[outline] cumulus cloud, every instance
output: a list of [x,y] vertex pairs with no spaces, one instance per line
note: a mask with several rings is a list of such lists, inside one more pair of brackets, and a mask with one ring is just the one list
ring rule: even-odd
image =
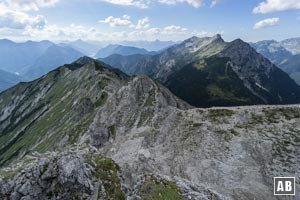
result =
[[259,3],[259,5],[253,9],[253,13],[260,13],[264,14],[269,13],[281,11],[291,10],[300,9],[300,1],[298,0],[266,0],[266,1]]
[[184,3],[184,2],[189,4],[194,7],[197,8],[201,7],[203,4],[203,0],[159,0],[157,1],[163,4],[174,5],[178,3]]
[[115,17],[111,16],[110,16],[103,20],[100,20],[99,22],[107,24],[112,27],[123,26],[128,26],[132,25],[132,22],[130,20],[130,16],[126,15],[124,15],[120,18]]
[[150,1],[138,0],[98,0],[101,1],[117,5],[128,6],[132,6],[137,7],[143,9],[148,8],[150,3]]
[[[196,8],[198,8],[204,5],[204,0],[97,0],[117,5],[128,6],[132,6],[144,9],[147,8],[149,8],[151,5],[152,4],[157,2],[162,4],[171,5],[175,5],[179,3],[186,3]],[[210,0],[210,6],[213,7],[222,0]]]
[[148,17],[146,17],[142,19],[139,19],[137,24],[135,28],[138,29],[148,28],[150,26],[149,22],[150,24],[150,21]]
[[24,29],[27,27],[41,29],[44,27],[47,22],[43,15],[37,15],[33,17],[23,12],[15,11],[16,10],[11,10],[3,5],[0,4],[0,11],[1,9],[0,16],[0,28],[5,28],[20,29]]
[[0,28],[0,37],[4,37],[9,39],[18,40],[26,40],[30,39],[37,40],[50,40],[55,41],[70,40],[83,39],[87,40],[104,41],[120,41],[129,40],[127,41],[146,40],[151,41],[159,39],[160,40],[175,40],[173,41],[183,40],[192,36],[204,37],[205,36],[212,36],[218,33],[222,34],[222,32],[214,32],[214,33],[205,31],[191,30],[184,27],[179,26],[175,25],[171,25],[163,27],[158,27],[139,29],[135,29],[124,31],[115,31],[111,32],[106,29],[102,29],[93,27],[83,26],[85,25],[72,24],[68,26],[64,26],[52,24],[47,23],[43,29],[37,29],[29,26],[24,29],[18,29]]
[[[151,28],[144,30],[138,30],[129,32],[125,34],[126,38],[124,39],[129,40],[147,40],[152,41],[157,39],[164,40],[175,40],[173,41],[182,40],[194,36],[203,37],[208,36],[212,36],[216,34],[211,32],[203,31],[190,30],[184,27],[174,25],[170,25],[165,27],[159,28],[157,27]],[[219,32],[217,33],[221,33],[223,32]]]
[[19,10],[27,10],[25,11],[32,10],[38,10],[43,7],[51,7],[53,6],[61,0],[5,0],[6,5],[11,8]]
[[258,22],[254,25],[254,29],[258,29],[267,27],[274,26],[279,24],[279,18],[267,18],[269,19],[265,19]]
[[148,17],[144,17],[144,18],[138,20],[136,25],[131,21],[131,17],[127,15],[123,15],[121,18],[117,17],[110,16],[104,19],[105,20],[101,20],[98,22],[107,24],[111,27],[115,27],[124,26],[137,29],[142,29],[149,28],[150,24],[150,21]]

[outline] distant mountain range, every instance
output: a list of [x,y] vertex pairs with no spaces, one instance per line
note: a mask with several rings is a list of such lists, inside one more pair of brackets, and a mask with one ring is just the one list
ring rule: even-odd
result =
[[14,74],[16,73],[24,77],[29,80],[35,79],[41,76],[60,65],[72,62],[80,57],[84,56],[82,53],[68,46],[60,46],[53,43],[49,41],[45,41],[37,42],[30,41],[23,43],[17,43],[7,40],[0,40],[0,69]]
[[[97,52],[104,48],[105,50],[109,46],[116,46],[131,47],[141,49],[143,49],[150,52],[156,52],[162,50],[171,46],[180,42],[168,41],[162,41],[158,40],[152,41],[117,41],[119,42],[113,41],[84,41],[80,39],[79,40],[73,41],[65,41],[61,43],[60,44],[60,45],[65,46],[70,46],[86,55],[90,56],[91,57],[97,58]],[[113,51],[110,55],[115,53]],[[110,56],[107,54],[106,55],[106,56]],[[124,51],[120,51],[123,52],[124,54]],[[125,54],[127,54],[126,51]]]
[[171,41],[164,41],[157,40],[153,41],[123,41],[118,43],[125,46],[134,46],[134,47],[147,49],[149,51],[159,51],[167,48],[176,44],[180,43],[181,42]]
[[42,56],[45,51],[50,47],[54,45],[53,43],[49,41],[45,41],[37,42],[29,41],[22,43],[16,43],[12,41],[4,39],[5,40],[0,40],[0,69],[4,70],[8,72],[14,73],[18,72],[19,73],[25,72],[40,56]]
[[144,74],[153,78],[169,88],[173,93],[194,106],[204,107],[211,106],[227,106],[257,104],[279,104],[300,103],[300,87],[284,72],[278,68],[268,60],[258,53],[248,44],[239,39],[232,42],[224,42],[220,35],[212,37],[201,38],[193,37],[169,48],[156,55],[148,56],[119,56],[113,55],[101,60],[131,75],[136,74]]
[[300,37],[296,38],[292,38],[281,41],[280,44],[294,55],[299,54],[300,54]]
[[47,49],[42,56],[39,57],[23,75],[25,77],[32,80],[38,78],[43,75],[56,68],[64,64],[70,63],[74,61],[83,56],[84,55],[80,52],[76,50],[71,47],[65,46],[67,47],[56,46],[58,45],[53,45]]
[[104,48],[100,49],[95,56],[97,58],[104,58],[114,54],[117,54],[125,56],[132,55],[140,54],[143,55],[151,53],[149,52],[143,48],[139,48],[127,46],[119,45],[109,45]]
[[[95,57],[105,57],[114,54],[126,55],[139,54],[155,54],[156,52],[149,51],[143,48],[139,48],[130,46],[116,45],[109,45],[103,48],[109,42],[100,42],[79,40],[57,44],[47,40],[38,42],[30,41],[19,43],[4,39],[0,41],[0,69],[5,71],[11,73],[10,80],[15,76],[16,80],[21,77],[25,80],[33,80],[43,75],[61,65],[72,62],[80,57],[87,55]],[[165,47],[173,44],[173,42],[161,42],[163,41],[145,42],[142,41],[135,44],[148,46],[150,45],[152,49],[166,48]],[[14,85],[15,81],[9,81],[6,79],[0,77],[0,80],[3,86],[2,90]],[[132,42],[122,42],[130,44]],[[14,75],[18,73],[18,76]]]
[[99,50],[99,49],[103,48],[106,44],[104,43],[92,41],[84,41],[80,39],[79,40],[71,41],[72,42],[67,41],[63,43],[61,43],[59,44],[63,46],[67,46],[71,47],[76,50],[84,54],[85,55],[89,56],[94,57]]
[[276,65],[289,74],[291,78],[293,78],[300,86],[300,38],[294,38],[285,40],[279,42],[274,40],[270,40],[260,41],[255,43],[251,43],[252,46],[260,53],[267,58]]

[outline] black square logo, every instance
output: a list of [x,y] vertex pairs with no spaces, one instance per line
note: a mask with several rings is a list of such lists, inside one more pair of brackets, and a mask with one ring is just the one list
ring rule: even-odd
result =
[[274,195],[295,195],[295,177],[274,177]]

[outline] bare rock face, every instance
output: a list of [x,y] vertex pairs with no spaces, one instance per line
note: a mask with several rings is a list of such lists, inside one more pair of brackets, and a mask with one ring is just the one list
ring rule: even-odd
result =
[[5,168],[7,172],[14,172],[17,174],[5,183],[1,182],[1,199],[69,199],[78,197],[87,198],[96,191],[93,185],[92,168],[88,166],[81,152],[68,151],[60,154],[52,153],[44,155],[37,154],[31,157],[28,157],[20,163],[16,163],[17,167],[11,168]]
[[79,148],[72,148],[62,152],[49,152],[45,154],[35,154],[32,156],[28,156],[11,166],[3,169],[6,173],[11,173],[11,177],[5,177],[5,180],[1,179],[0,188],[0,198],[4,200],[6,199],[19,200],[60,199],[88,199],[92,200],[103,199],[157,199],[157,198],[202,200],[221,199],[218,195],[202,186],[194,185],[186,181],[175,179],[165,176],[151,174],[138,177],[138,180],[133,187],[128,187],[120,169],[118,165],[108,158],[103,157],[97,150],[91,147]]
[[[280,176],[298,176],[300,160],[298,156],[300,147],[299,137],[297,133],[300,129],[300,106],[262,106],[227,108],[197,109],[182,110],[171,106],[162,106],[159,110],[152,109],[136,104],[133,97],[131,101],[124,101],[125,98],[113,98],[113,104],[107,104],[96,117],[94,121],[103,123],[91,124],[92,129],[98,131],[100,127],[113,126],[115,131],[113,139],[105,143],[100,149],[104,154],[117,162],[121,167],[125,167],[130,170],[132,174],[136,174],[133,179],[138,175],[147,172],[154,172],[172,177],[177,176],[195,183],[202,184],[229,199],[277,199],[273,195],[273,177]],[[130,96],[134,91],[123,88],[121,97]],[[157,98],[156,104],[163,105]],[[144,109],[147,114],[141,118]],[[299,178],[297,178],[297,187],[299,190]],[[113,112],[109,114],[110,107]],[[136,119],[130,123],[130,119]],[[110,116],[105,118],[102,116]]]

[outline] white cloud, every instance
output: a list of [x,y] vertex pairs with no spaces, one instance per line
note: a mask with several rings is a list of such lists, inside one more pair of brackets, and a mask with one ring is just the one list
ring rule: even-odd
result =
[[138,20],[138,22],[136,26],[136,29],[140,29],[147,28],[151,25],[150,24],[149,25],[150,21],[148,17],[145,17],[145,18]]
[[203,4],[203,0],[159,0],[157,1],[163,4],[174,5],[178,3],[184,3],[184,2],[189,4],[194,7],[197,8],[201,7]]
[[[198,8],[204,5],[205,0],[99,0],[97,1],[102,1],[113,4],[117,5],[128,6],[132,6],[144,9],[147,8],[149,8],[151,5],[152,4],[157,2],[162,4],[171,5],[175,5],[179,3],[186,3],[196,8]],[[213,7],[222,0],[210,0],[210,7]]]
[[5,28],[20,29],[24,29],[27,27],[42,29],[45,25],[47,22],[43,15],[37,15],[33,17],[23,12],[15,11],[10,9],[5,6],[0,4],[0,11],[1,9],[0,16],[0,28]]
[[267,27],[274,26],[279,24],[279,18],[269,18],[258,22],[254,25],[254,29],[258,29]]
[[183,32],[187,31],[187,28],[184,28],[180,26],[170,25],[172,26],[168,26],[163,29],[165,32],[170,33]]
[[150,1],[150,0],[149,1],[139,0],[98,0],[101,1],[117,5],[128,6],[132,6],[144,9],[149,7]]
[[38,10],[43,7],[51,7],[53,6],[61,0],[5,0],[6,5],[11,8],[19,10],[27,10],[25,11],[32,10]]
[[99,22],[107,24],[112,27],[121,26],[128,26],[132,25],[132,22],[130,20],[130,16],[126,15],[124,15],[120,18],[118,18],[111,16],[110,16],[103,20],[100,20]]
[[149,28],[150,24],[150,21],[148,17],[144,17],[144,18],[138,20],[136,25],[131,21],[131,17],[128,15],[123,15],[121,18],[117,17],[110,16],[104,19],[105,20],[101,20],[98,22],[107,24],[111,27],[117,27],[122,26],[139,29],[144,29]]
[[164,40],[175,40],[173,41],[183,40],[190,37],[195,36],[202,37],[215,35],[217,33],[206,32],[208,31],[202,31],[190,30],[184,27],[173,25],[172,25],[160,28],[152,28],[144,30],[138,30],[129,32],[125,34],[126,38],[120,40],[145,40],[152,41],[157,39]]
[[256,7],[253,9],[253,13],[260,13],[264,14],[269,13],[281,11],[292,10],[296,9],[300,9],[300,1],[298,0],[267,0],[263,2],[262,2]]
[[211,8],[215,7],[218,3],[222,2],[224,0],[212,0],[210,6]]
[[29,40],[27,39],[36,40],[50,40],[54,41],[71,40],[82,39],[86,40],[103,41],[122,41],[126,40],[130,41],[145,40],[151,41],[159,39],[160,40],[172,40],[176,41],[181,40],[194,36],[202,37],[207,36],[212,36],[218,33],[223,33],[221,32],[216,32],[214,33],[205,31],[191,30],[184,27],[173,25],[162,27],[157,27],[141,29],[134,29],[126,31],[119,31],[111,32],[106,29],[102,30],[102,29],[80,25],[72,24],[69,26],[63,26],[52,24],[46,24],[43,29],[37,29],[29,26],[24,29],[0,28],[0,37],[5,38],[16,40]]

